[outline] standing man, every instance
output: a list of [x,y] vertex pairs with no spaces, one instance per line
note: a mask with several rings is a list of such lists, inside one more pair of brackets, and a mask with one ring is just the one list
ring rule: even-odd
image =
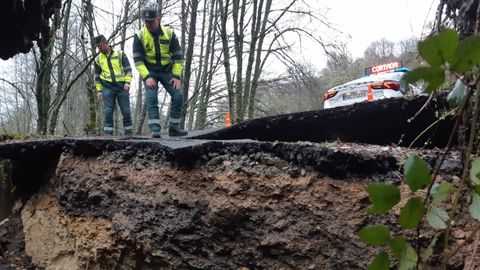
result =
[[116,99],[120,107],[123,118],[124,135],[132,135],[132,125],[130,107],[129,96],[130,84],[132,76],[132,71],[128,59],[121,50],[115,50],[108,44],[106,38],[102,35],[94,37],[94,42],[100,51],[99,55],[95,58],[94,64],[95,70],[95,81],[97,92],[97,96],[99,100],[103,100],[104,110],[104,131],[105,135],[113,135],[114,128],[113,123],[113,115]]
[[180,128],[181,112],[183,104],[183,94],[181,91],[181,78],[183,70],[183,60],[182,49],[174,32],[160,23],[160,18],[156,7],[148,7],[142,10],[142,17],[145,22],[145,26],[134,36],[133,53],[135,65],[144,81],[145,85],[149,129],[153,138],[160,138],[160,124],[158,102],[158,82],[160,82],[171,97],[171,103],[168,132],[169,136],[183,136],[188,133]]

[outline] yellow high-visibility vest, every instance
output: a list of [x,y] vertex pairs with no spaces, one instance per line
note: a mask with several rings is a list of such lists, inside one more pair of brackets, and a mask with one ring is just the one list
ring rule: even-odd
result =
[[[172,53],[170,49],[170,45],[172,37],[173,31],[167,28],[163,25],[161,25],[161,29],[163,34],[158,37],[159,44],[160,50],[160,63],[157,63],[155,43],[153,35],[144,26],[137,34],[137,35],[144,49],[145,53],[145,61],[150,64],[156,65],[167,66],[172,63],[172,74],[181,77],[183,69],[183,60],[175,60],[172,62],[172,56],[175,54],[181,55],[183,53],[181,51]],[[147,71],[139,70],[143,78],[148,74]]]
[[[101,53],[95,58],[95,62],[101,69],[100,79],[107,82],[122,82],[131,83],[131,74],[126,74],[122,62],[122,58],[123,56],[121,51],[117,50],[112,50],[110,54],[108,55]],[[103,86],[97,84],[96,86],[97,90],[101,90]],[[110,61],[110,66],[109,63],[109,59]]]

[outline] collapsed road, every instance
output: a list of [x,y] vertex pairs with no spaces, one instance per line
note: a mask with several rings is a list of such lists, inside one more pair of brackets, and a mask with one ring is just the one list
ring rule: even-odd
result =
[[[364,269],[376,251],[360,242],[356,234],[363,226],[380,222],[389,225],[395,233],[400,230],[396,222],[399,212],[398,206],[383,218],[367,214],[369,203],[364,187],[369,182],[386,182],[401,185],[403,204],[409,196],[399,173],[404,160],[414,152],[433,165],[441,154],[451,124],[448,119],[427,132],[416,143],[429,148],[407,148],[417,135],[435,121],[440,110],[447,109],[441,98],[433,102],[411,122],[407,122],[425,102],[425,96],[413,100],[397,99],[320,111],[315,111],[258,119],[228,128],[194,135],[187,139],[164,138],[157,140],[140,137],[120,138],[70,138],[0,143],[0,156],[2,160],[3,216],[0,222],[0,268],[97,269]],[[461,170],[459,152],[451,151],[440,171],[440,178],[456,184]],[[478,266],[478,258],[472,258],[473,244],[467,244],[452,261],[449,269],[460,269]],[[465,240],[468,228],[473,222],[468,215],[462,215],[453,229],[452,245]],[[426,247],[433,232],[426,231],[421,240]]]
[[272,116],[245,122],[226,129],[222,129],[204,134],[195,135],[189,137],[200,139],[219,139],[223,140],[240,139],[253,139],[263,141],[285,141],[294,142],[301,141],[322,142],[330,140],[338,140],[346,142],[356,142],[385,145],[394,144],[405,146],[413,145],[419,147],[445,147],[452,128],[452,121],[448,119],[439,122],[426,131],[427,128],[438,120],[439,114],[448,108],[445,98],[445,94],[441,93],[435,96],[432,102],[417,115],[416,114],[429,98],[425,96],[418,96],[410,100],[397,98],[367,103],[358,103],[345,107]]

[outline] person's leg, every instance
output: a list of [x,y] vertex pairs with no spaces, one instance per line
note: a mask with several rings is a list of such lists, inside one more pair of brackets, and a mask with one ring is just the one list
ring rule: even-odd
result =
[[189,133],[180,128],[181,112],[183,104],[183,94],[182,90],[175,89],[172,84],[169,83],[173,76],[168,73],[159,73],[159,79],[162,84],[170,96],[171,98],[171,103],[169,119],[169,136],[183,136]]
[[113,127],[113,114],[115,103],[115,95],[112,89],[103,88],[102,92],[104,109],[104,126],[103,130],[105,135],[113,135],[114,128]]
[[124,91],[124,89],[120,89],[120,91],[117,95],[117,97],[119,105],[123,118],[124,134],[127,135],[132,135],[133,125],[132,127],[131,112],[129,98],[129,93]]
[[145,93],[146,91],[145,101],[147,110],[148,118],[148,124],[152,137],[160,137],[160,132],[161,128],[160,123],[158,103],[158,86],[157,86],[153,88],[149,88],[145,86]]

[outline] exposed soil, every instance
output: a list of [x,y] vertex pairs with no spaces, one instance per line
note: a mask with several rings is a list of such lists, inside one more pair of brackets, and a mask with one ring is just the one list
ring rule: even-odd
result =
[[43,269],[38,267],[37,267],[31,262],[31,258],[25,252],[25,244],[22,221],[19,212],[15,211],[9,218],[0,222],[0,269],[4,270],[11,269]]
[[[53,175],[47,180],[36,180],[30,177],[32,183],[42,183],[25,204],[21,213],[23,232],[19,230],[2,237],[0,243],[7,242],[11,251],[14,244],[20,247],[13,253],[5,252],[3,244],[0,265],[12,264],[14,257],[21,258],[20,268],[27,268],[32,265],[54,269],[344,269],[364,269],[377,250],[366,246],[359,241],[357,233],[363,226],[380,222],[389,225],[396,233],[399,208],[393,209],[389,215],[382,217],[371,216],[367,212],[369,201],[364,188],[367,183],[374,181],[402,184],[397,173],[406,157],[415,151],[432,165],[440,155],[440,150],[410,150],[406,148],[339,143],[285,143],[241,142],[235,143],[213,142],[172,150],[150,141],[78,140],[45,143],[43,151],[60,154],[60,158]],[[460,172],[458,153],[452,151],[441,171],[442,178],[455,184],[458,179],[454,175]],[[451,269],[463,269],[466,261],[471,268],[478,266],[478,256],[471,260],[473,245],[467,244],[464,251],[452,261]],[[456,246],[467,237],[473,222],[465,216],[456,223],[452,245]],[[422,245],[426,246],[434,231],[426,231],[422,236]],[[407,188],[403,186],[403,204],[408,198]],[[409,236],[413,239],[413,230]]]

